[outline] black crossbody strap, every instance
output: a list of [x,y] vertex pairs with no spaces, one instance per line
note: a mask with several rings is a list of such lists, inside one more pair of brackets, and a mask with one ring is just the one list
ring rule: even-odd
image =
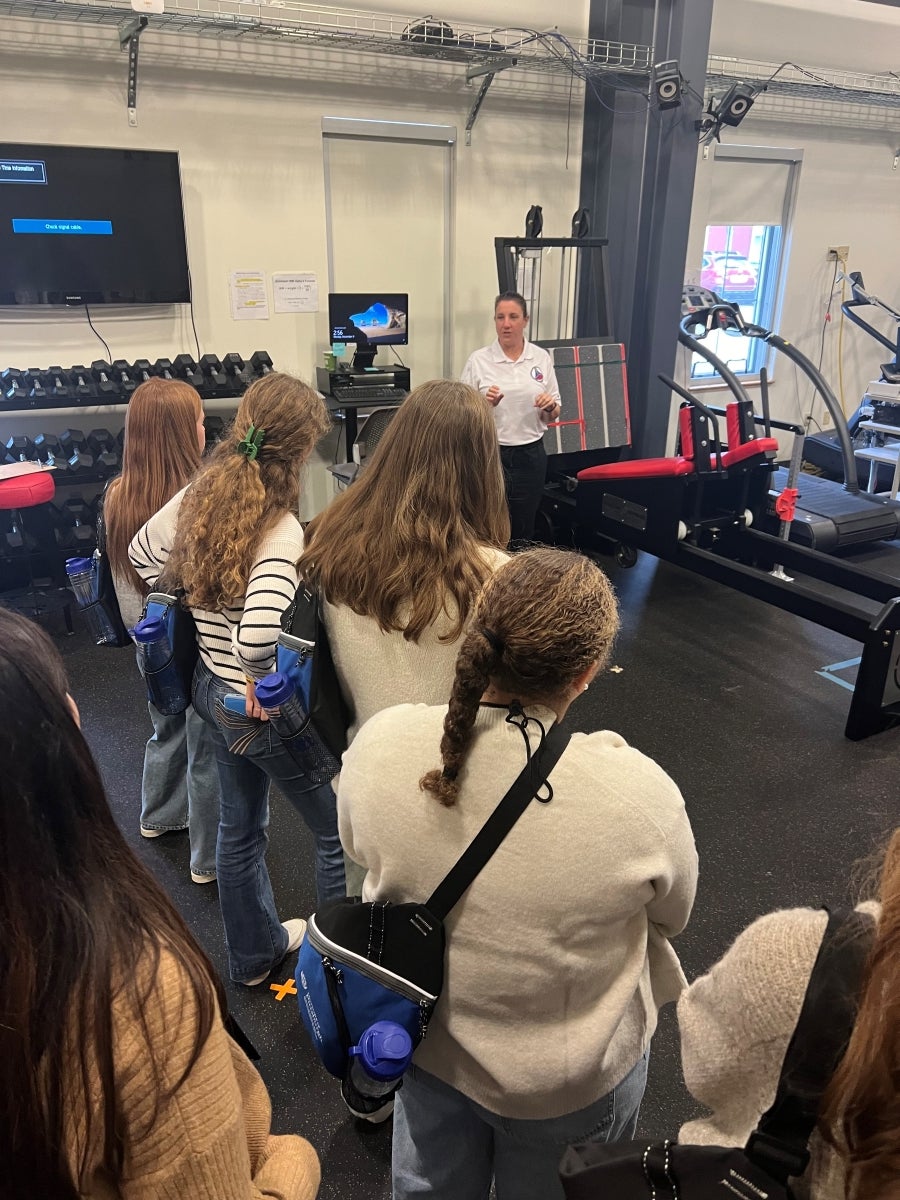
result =
[[801,1012],[785,1056],[775,1100],[750,1137],[745,1150],[749,1158],[783,1183],[802,1174],[809,1160],[808,1143],[817,1121],[822,1096],[846,1049],[855,1021],[863,969],[872,942],[873,918],[850,910],[831,911],[807,988]]
[[548,777],[567,746],[571,735],[557,721],[551,728],[508,791],[467,848],[426,902],[426,907],[437,918],[443,921],[497,849]]

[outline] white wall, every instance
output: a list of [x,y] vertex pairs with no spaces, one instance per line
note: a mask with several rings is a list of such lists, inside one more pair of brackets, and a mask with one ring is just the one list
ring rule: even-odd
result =
[[[723,142],[803,148],[796,210],[790,239],[788,276],[776,328],[817,363],[823,321],[834,265],[826,259],[830,245],[850,245],[849,269],[862,271],[869,290],[900,309],[900,170],[893,169],[894,156],[900,144],[900,108],[867,113],[821,102],[790,103],[762,96],[739,127],[723,132]],[[807,68],[828,67],[864,72],[893,70],[900,41],[900,10],[853,0],[781,0],[716,0],[710,52],[779,63],[787,59]],[[827,326],[823,370],[836,393],[843,377],[844,409],[852,413],[867,382],[879,375],[878,364],[888,357],[885,350],[845,320],[841,371],[839,367],[840,312],[838,300],[831,309],[836,318]],[[777,359],[771,393],[774,416],[795,421],[810,411],[810,390],[784,359]],[[687,272],[696,271],[706,217],[701,186],[695,194]],[[888,322],[875,318],[875,324],[894,334]],[[823,420],[822,406],[816,407],[816,418]]]
[[[267,322],[234,322],[230,314],[226,275],[231,269],[304,270],[317,273],[322,306],[328,288],[321,118],[328,115],[456,124],[457,132],[455,371],[460,369],[468,351],[492,337],[491,302],[497,287],[493,237],[524,232],[524,216],[531,203],[543,204],[546,233],[567,234],[577,204],[580,164],[581,90],[576,83],[572,102],[569,165],[565,170],[568,79],[513,72],[498,77],[483,106],[468,149],[463,126],[475,92],[465,87],[464,66],[263,43],[223,41],[145,31],[141,38],[137,129],[127,125],[125,102],[126,61],[114,27],[95,28],[6,18],[0,24],[0,100],[4,140],[179,150],[197,322],[202,352],[269,350],[277,366],[310,379],[327,341],[326,314],[272,315]],[[81,311],[0,309],[0,366],[68,365],[105,356]],[[91,312],[114,357],[153,359],[195,349],[186,306],[136,310],[99,306]],[[456,0],[445,19],[502,25],[510,19],[503,6]],[[545,7],[536,0],[522,0],[515,12],[516,25],[545,24]],[[585,35],[587,0],[567,5],[564,29],[573,36]],[[417,254],[399,230],[396,244],[384,248],[393,258]]]

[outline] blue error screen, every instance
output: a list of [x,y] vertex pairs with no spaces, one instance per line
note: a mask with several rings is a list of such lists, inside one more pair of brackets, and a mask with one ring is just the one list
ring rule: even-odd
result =
[[45,162],[37,160],[33,161],[6,159],[0,159],[0,183],[41,184],[47,184],[47,175]]
[[51,220],[12,218],[13,232],[19,234],[53,234],[112,235],[113,230],[112,222],[107,220]]

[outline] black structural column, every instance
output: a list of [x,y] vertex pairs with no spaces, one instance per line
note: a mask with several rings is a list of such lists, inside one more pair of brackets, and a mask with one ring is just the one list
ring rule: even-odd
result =
[[[590,209],[592,233],[608,237],[613,335],[625,343],[632,417],[632,435],[636,454],[649,457],[664,454],[670,411],[670,393],[657,378],[658,372],[673,374],[698,145],[696,123],[702,104],[685,91],[680,106],[662,111],[656,106],[651,82],[649,107],[640,94],[604,86],[599,97],[588,87],[585,100],[580,205]],[[701,97],[704,91],[713,0],[591,0],[588,37],[652,46],[651,63],[677,60],[683,77]],[[579,312],[579,326],[589,333],[590,313]]]

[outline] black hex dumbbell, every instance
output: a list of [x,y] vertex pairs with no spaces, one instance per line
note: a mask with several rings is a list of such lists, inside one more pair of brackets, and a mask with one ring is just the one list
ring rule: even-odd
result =
[[149,360],[143,359],[134,361],[132,372],[132,377],[136,382],[138,386],[153,377],[156,373]]
[[68,399],[72,397],[72,390],[69,384],[66,373],[61,366],[50,366],[44,374],[44,383],[48,393],[53,399]]
[[225,425],[225,422],[221,416],[213,414],[207,415],[204,419],[204,427],[206,435],[205,453],[207,453],[221,440]]
[[39,405],[46,402],[48,398],[44,377],[44,372],[39,368],[28,368],[23,378],[23,385],[27,390],[29,400]]
[[184,353],[177,356],[173,363],[173,372],[177,378],[181,378],[199,391],[204,387],[204,377],[202,372],[189,354]]
[[70,471],[75,472],[92,470],[94,465],[93,457],[88,451],[82,430],[66,428],[60,436],[60,445],[63,456],[68,465]]
[[5,463],[13,463],[31,461],[35,461],[35,449],[34,444],[30,438],[24,435],[12,435],[5,444],[6,453],[5,458]]
[[253,368],[249,366],[239,354],[234,351],[225,355],[222,361],[223,369],[228,379],[231,390],[237,393],[241,393],[252,380],[254,375]]
[[227,390],[229,382],[218,356],[209,353],[202,356],[199,366],[207,382],[207,388],[211,387],[214,392],[220,392]]
[[68,528],[64,530],[64,545],[86,552],[92,551],[96,543],[95,524],[94,512],[84,500],[73,497],[65,501],[61,509],[63,521],[68,523]]
[[251,355],[250,364],[256,377],[261,377],[275,370],[271,358],[267,351],[256,351]]
[[98,393],[92,377],[91,371],[84,365],[74,365],[70,372],[70,379],[74,397],[81,400],[92,398]]
[[100,396],[107,398],[117,396],[120,390],[119,384],[112,378],[112,366],[104,360],[94,360],[91,365],[91,374],[96,383],[97,390]]
[[173,363],[168,358],[160,358],[152,365],[152,372],[154,375],[164,379],[171,379],[175,378]]
[[87,448],[93,457],[96,470],[103,476],[107,476],[116,472],[120,466],[120,451],[115,437],[108,429],[100,428],[89,431],[86,441]]
[[11,554],[30,552],[34,547],[33,539],[27,536],[19,524],[19,516],[17,512],[4,513],[4,519],[2,547],[4,553]]
[[47,463],[62,456],[58,437],[51,433],[41,433],[34,439],[35,455],[38,462]]
[[138,385],[132,374],[132,367],[125,359],[113,361],[111,377],[114,381],[121,396],[127,398],[132,394]]
[[24,385],[23,372],[16,368],[6,368],[0,374],[0,387],[4,399],[14,404],[20,401],[24,403],[27,399],[27,389]]

